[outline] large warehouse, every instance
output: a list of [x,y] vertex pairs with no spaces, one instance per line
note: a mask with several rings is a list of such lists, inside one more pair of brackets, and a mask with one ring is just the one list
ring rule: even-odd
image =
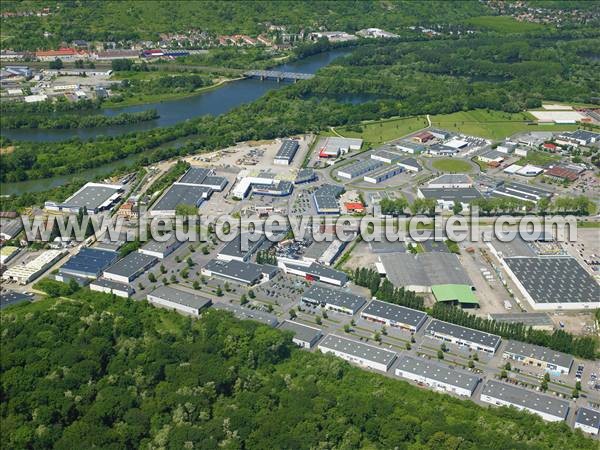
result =
[[361,313],[361,317],[364,319],[384,324],[387,326],[402,328],[414,332],[418,331],[427,319],[427,314],[421,311],[390,303],[377,300],[373,300]]
[[298,260],[291,261],[279,258],[278,263],[278,267],[282,269],[286,274],[291,274],[304,277],[307,281],[318,281],[340,287],[344,286],[347,282],[348,278],[345,272],[339,271],[330,267],[324,266],[313,262],[309,264],[307,262]]
[[414,381],[418,383],[422,383],[436,390],[451,393],[462,396],[471,397],[481,379],[477,376],[464,371],[453,369],[442,363],[430,361],[423,358],[408,356],[401,356],[398,365],[395,370],[396,376],[402,377]]
[[134,251],[112,265],[104,271],[103,276],[107,279],[121,283],[129,283],[146,271],[156,263],[159,260],[153,256],[147,255]]
[[484,351],[488,353],[494,354],[499,345],[501,340],[500,336],[449,323],[434,319],[430,323],[427,327],[425,333],[431,336],[441,340],[450,342],[454,344],[476,350]]
[[238,304],[219,302],[215,302],[212,307],[212,309],[226,311],[232,313],[237,318],[243,320],[253,320],[272,327],[276,327],[279,323],[277,317],[273,314],[255,309],[244,307]]
[[263,265],[250,262],[244,262],[234,259],[227,261],[217,259],[213,259],[206,264],[201,270],[202,274],[208,276],[214,276],[225,280],[247,285],[253,285],[262,280],[269,280],[277,274],[279,268],[269,265]]
[[492,380],[488,380],[485,385],[480,397],[483,402],[499,406],[512,406],[520,410],[525,410],[538,415],[547,421],[553,422],[562,421],[566,419],[569,409],[569,401],[561,400],[554,396],[547,395],[509,384]]
[[600,412],[589,408],[584,407],[580,407],[576,415],[574,425],[574,429],[580,429],[584,432],[594,435],[598,435],[600,432]]
[[384,163],[377,160],[370,159],[361,161],[345,166],[337,171],[337,176],[349,180],[353,179],[372,171],[378,169],[384,165]]
[[174,183],[152,207],[150,212],[152,216],[175,216],[177,207],[181,205],[187,205],[195,207],[199,207],[203,201],[209,199],[212,193],[212,189],[207,187],[191,184],[186,184]]
[[82,247],[78,253],[70,258],[59,270],[59,275],[66,277],[75,277],[90,278],[94,279],[100,276],[103,271],[113,263],[119,256],[117,252],[86,247]]
[[592,309],[600,308],[600,284],[572,257],[554,256],[552,257],[509,257],[502,260],[504,267],[512,280],[517,286],[524,297],[534,310],[569,310]]
[[86,184],[71,196],[61,203],[49,201],[45,202],[45,209],[52,211],[63,212],[77,214],[80,209],[86,208],[89,214],[96,214],[105,210],[111,209],[118,201],[123,193],[123,186],[90,182]]
[[285,165],[290,165],[299,147],[299,145],[297,141],[289,139],[284,139],[274,159],[274,164]]
[[325,337],[317,347],[324,353],[331,353],[347,361],[358,364],[361,366],[384,372],[387,372],[395,360],[397,356],[395,352],[381,348],[382,347],[367,344],[330,334]]
[[351,315],[355,315],[366,302],[363,297],[353,294],[344,290],[334,289],[319,285],[314,284],[301,296],[301,302],[308,305],[325,307],[327,309]]
[[503,353],[504,358],[515,360],[525,364],[541,367],[550,372],[565,374],[569,373],[574,361],[573,356],[544,347],[517,341],[510,340],[505,345]]
[[294,335],[292,339],[294,343],[303,348],[309,349],[313,347],[322,336],[322,332],[320,329],[316,328],[296,322],[286,320],[280,325],[280,329],[292,332]]
[[9,280],[16,281],[20,284],[24,285],[34,280],[40,276],[54,264],[62,258],[65,252],[61,250],[46,250],[34,259],[22,265],[15,265],[11,267],[2,274],[2,278],[5,280]]
[[169,286],[162,286],[147,294],[147,300],[154,305],[194,316],[199,316],[201,312],[212,304],[211,300],[207,298],[190,291],[176,288]]

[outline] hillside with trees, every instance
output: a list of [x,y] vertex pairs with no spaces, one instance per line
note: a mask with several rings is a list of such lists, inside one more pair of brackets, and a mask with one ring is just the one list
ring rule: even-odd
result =
[[480,407],[473,403],[414,387],[403,381],[364,371],[332,356],[302,351],[292,344],[290,335],[252,322],[235,320],[224,312],[210,311],[198,322],[138,301],[120,299],[81,288],[65,298],[44,300],[3,310],[1,328],[1,411],[3,448],[228,448],[387,448],[410,449],[597,449],[597,444],[562,423],[544,423],[541,418],[514,410]]

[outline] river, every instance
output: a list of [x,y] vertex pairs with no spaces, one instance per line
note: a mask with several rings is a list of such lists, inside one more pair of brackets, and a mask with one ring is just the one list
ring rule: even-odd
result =
[[[41,142],[55,142],[74,138],[89,139],[101,136],[117,136],[128,132],[148,130],[153,128],[170,126],[183,121],[207,114],[214,115],[223,114],[240,105],[254,101],[272,89],[278,89],[288,84],[269,80],[243,79],[224,84],[223,86],[204,93],[175,100],[118,108],[102,109],[103,114],[113,115],[125,112],[137,112],[155,108],[160,116],[157,120],[129,125],[83,129],[51,130],[26,129],[10,130],[2,130],[2,135],[14,140],[23,140]],[[139,155],[133,155],[128,158],[73,174],[43,179],[9,183],[3,183],[1,187],[2,195],[17,195],[27,192],[37,192],[47,190],[67,183],[76,177],[90,180],[110,173],[116,169],[135,162]],[[275,67],[273,70],[307,73],[314,73],[334,60],[349,53],[352,49],[336,49]],[[355,103],[368,100],[367,96],[345,96],[339,101]],[[173,146],[172,142],[167,146]]]

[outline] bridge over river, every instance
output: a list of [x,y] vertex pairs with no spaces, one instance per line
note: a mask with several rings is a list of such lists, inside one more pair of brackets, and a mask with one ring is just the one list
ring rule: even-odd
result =
[[279,71],[269,70],[252,70],[244,73],[244,76],[250,78],[259,78],[262,80],[269,79],[273,79],[277,81],[290,81],[307,80],[315,76],[314,74]]

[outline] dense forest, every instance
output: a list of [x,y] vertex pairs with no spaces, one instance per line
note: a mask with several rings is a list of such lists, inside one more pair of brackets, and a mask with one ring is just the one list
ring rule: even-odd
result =
[[418,449],[596,449],[598,444],[562,423],[546,423],[536,416],[504,408],[483,408],[473,403],[414,387],[407,383],[358,369],[335,357],[301,351],[292,344],[290,335],[253,322],[241,322],[222,312],[210,311],[197,321],[149,306],[146,302],[120,299],[80,288],[67,299],[48,299],[3,311],[1,327],[1,388],[2,448],[110,448],[379,448]]

